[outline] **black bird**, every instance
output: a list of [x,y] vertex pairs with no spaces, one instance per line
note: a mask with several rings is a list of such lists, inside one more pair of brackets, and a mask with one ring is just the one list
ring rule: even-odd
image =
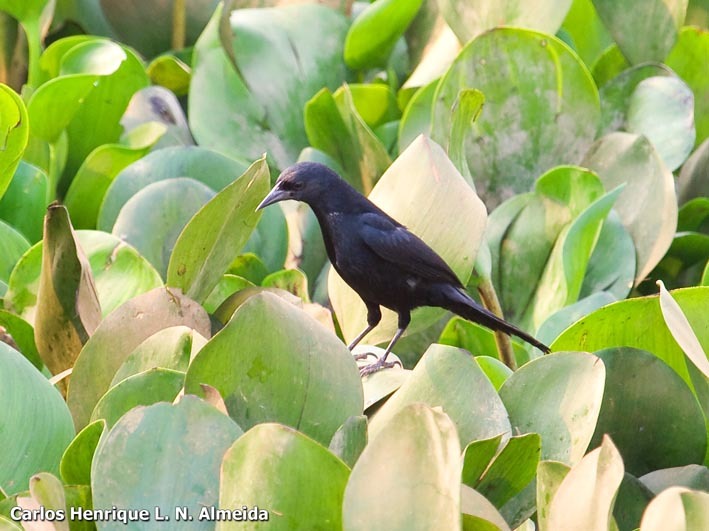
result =
[[549,352],[549,348],[528,334],[495,315],[477,303],[466,293],[463,285],[443,259],[424,242],[358,192],[336,173],[324,165],[311,162],[302,162],[289,167],[280,174],[274,187],[256,209],[260,209],[283,200],[302,201],[311,207],[319,223],[328,256],[333,266],[342,278],[363,300],[367,309],[367,327],[347,346],[351,351],[381,320],[380,305],[398,313],[398,329],[381,358],[376,362],[361,369],[361,374],[366,375],[396,364],[386,362],[387,356],[410,322],[412,309],[424,306],[434,306],[446,309],[466,319],[520,338],[545,352]]

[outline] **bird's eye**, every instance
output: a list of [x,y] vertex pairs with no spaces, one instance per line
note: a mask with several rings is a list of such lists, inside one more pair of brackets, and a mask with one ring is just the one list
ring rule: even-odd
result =
[[297,181],[292,183],[291,189],[296,191],[301,190],[304,186],[305,183],[301,181]]

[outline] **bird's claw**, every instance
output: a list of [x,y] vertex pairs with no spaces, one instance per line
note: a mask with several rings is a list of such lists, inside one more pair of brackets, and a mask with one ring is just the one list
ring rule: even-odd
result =
[[378,357],[376,353],[372,352],[365,352],[367,353],[363,353],[353,354],[353,357],[356,361],[365,360],[370,356],[372,356],[376,359],[378,359]]
[[360,367],[359,372],[361,377],[369,375],[379,371],[383,369],[392,368],[398,364],[402,369],[403,367],[400,361],[396,360],[395,361],[387,362],[382,358],[375,362],[371,364]]

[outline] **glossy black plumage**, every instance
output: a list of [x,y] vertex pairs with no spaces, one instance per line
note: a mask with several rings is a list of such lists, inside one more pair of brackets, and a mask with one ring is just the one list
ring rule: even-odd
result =
[[280,175],[275,186],[258,208],[262,208],[279,201],[292,199],[304,202],[312,208],[319,222],[328,256],[333,266],[346,283],[361,297],[368,309],[368,327],[348,346],[351,350],[381,319],[380,305],[398,313],[398,330],[381,359],[361,371],[364,375],[392,365],[386,362],[386,357],[409,323],[411,310],[423,306],[435,306],[447,309],[467,319],[520,338],[548,353],[549,348],[531,336],[496,316],[470,298],[460,281],[443,259],[424,242],[358,192],[334,172],[322,164],[305,162],[290,167]]

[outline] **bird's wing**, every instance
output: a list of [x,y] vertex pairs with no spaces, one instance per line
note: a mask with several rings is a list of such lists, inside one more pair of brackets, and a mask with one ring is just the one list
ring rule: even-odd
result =
[[377,213],[368,213],[361,216],[361,223],[358,229],[359,234],[366,245],[381,258],[402,268],[406,273],[413,274],[433,282],[443,282],[450,283],[456,286],[462,286],[460,281],[444,260],[423,241],[404,227]]

